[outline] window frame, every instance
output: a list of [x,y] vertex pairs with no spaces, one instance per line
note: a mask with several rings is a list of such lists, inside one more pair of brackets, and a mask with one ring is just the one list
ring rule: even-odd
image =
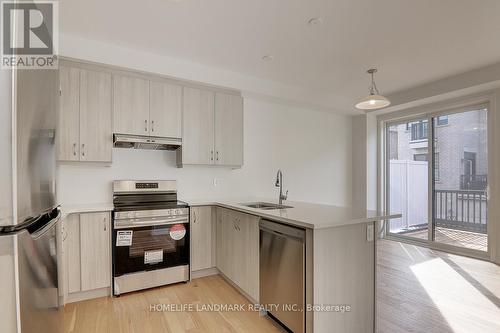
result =
[[[488,151],[493,152],[493,135],[495,131],[493,117],[498,107],[495,101],[498,93],[500,97],[500,90],[469,96],[464,96],[453,99],[411,107],[395,109],[399,112],[384,113],[377,116],[378,149],[377,158],[379,167],[378,178],[378,192],[377,196],[379,209],[387,213],[390,211],[388,205],[388,161],[387,157],[388,151],[388,142],[386,134],[387,126],[413,121],[427,117],[429,121],[436,117],[486,108],[488,113],[488,121],[487,126],[488,134]],[[427,240],[419,241],[411,238],[399,237],[393,237],[388,231],[388,219],[381,224],[381,236],[390,239],[419,245],[438,250],[487,260],[493,257],[492,245],[497,239],[492,228],[488,228],[488,247],[486,252],[433,242],[431,236]],[[494,177],[493,158],[488,158],[489,179]],[[496,208],[488,204],[488,216],[495,216]],[[432,193],[432,177],[429,177],[429,191]],[[433,165],[429,162],[429,175],[433,172]],[[429,142],[433,142],[434,134],[430,133]],[[432,207],[432,194],[429,197],[429,207]],[[434,151],[434,144],[429,144],[429,150]],[[429,212],[429,219],[432,219],[433,207]],[[488,189],[488,200],[491,200],[490,195]],[[430,234],[434,228],[429,228]],[[433,156],[430,161],[434,161]]]

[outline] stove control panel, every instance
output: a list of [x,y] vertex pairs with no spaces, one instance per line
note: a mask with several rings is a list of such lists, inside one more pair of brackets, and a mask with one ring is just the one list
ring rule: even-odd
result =
[[142,182],[138,182],[136,183],[135,184],[135,188],[138,189],[158,189],[159,187],[158,183],[153,183],[147,182],[149,183]]
[[142,218],[165,217],[172,217],[188,215],[190,210],[187,208],[174,208],[172,209],[150,210],[128,211],[124,211],[114,212],[114,219],[132,219]]

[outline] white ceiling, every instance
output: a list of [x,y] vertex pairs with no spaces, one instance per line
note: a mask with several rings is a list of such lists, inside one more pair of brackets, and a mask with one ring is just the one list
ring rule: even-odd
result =
[[[356,100],[367,93],[368,78],[364,71],[371,66],[380,69],[376,77],[381,93],[388,94],[469,70],[500,62],[500,1],[495,0],[254,0],[65,0],[60,2],[61,33],[105,42],[187,60],[244,74],[331,94],[335,109],[351,110]],[[312,17],[321,17],[324,24],[311,26],[306,23]],[[267,54],[274,55],[274,60],[268,63],[260,58]]]

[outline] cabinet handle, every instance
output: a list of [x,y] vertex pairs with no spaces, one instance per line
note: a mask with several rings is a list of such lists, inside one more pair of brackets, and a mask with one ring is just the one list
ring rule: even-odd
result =
[[193,223],[196,223],[196,212],[197,211],[193,210]]
[[148,130],[148,120],[147,119],[144,121],[145,125],[145,132],[149,131]]
[[107,231],[106,218],[103,218],[104,231]]
[[154,120],[152,120],[151,123],[151,132],[154,132]]
[[82,144],[82,156],[85,156],[85,144]]
[[211,150],[211,159],[209,160],[213,161],[214,159],[214,152],[215,151]]
[[76,143],[73,143],[73,155],[76,156]]
[[217,150],[216,155],[216,160],[219,161],[219,153]]
[[67,238],[68,234],[64,225],[62,227],[62,241],[64,242]]

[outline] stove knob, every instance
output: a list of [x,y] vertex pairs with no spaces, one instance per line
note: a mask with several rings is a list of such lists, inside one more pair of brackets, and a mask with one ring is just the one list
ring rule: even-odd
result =
[[167,210],[166,211],[166,215],[171,215],[171,210],[169,209]]
[[181,215],[182,213],[183,212],[179,209],[177,209],[176,212],[177,215]]

